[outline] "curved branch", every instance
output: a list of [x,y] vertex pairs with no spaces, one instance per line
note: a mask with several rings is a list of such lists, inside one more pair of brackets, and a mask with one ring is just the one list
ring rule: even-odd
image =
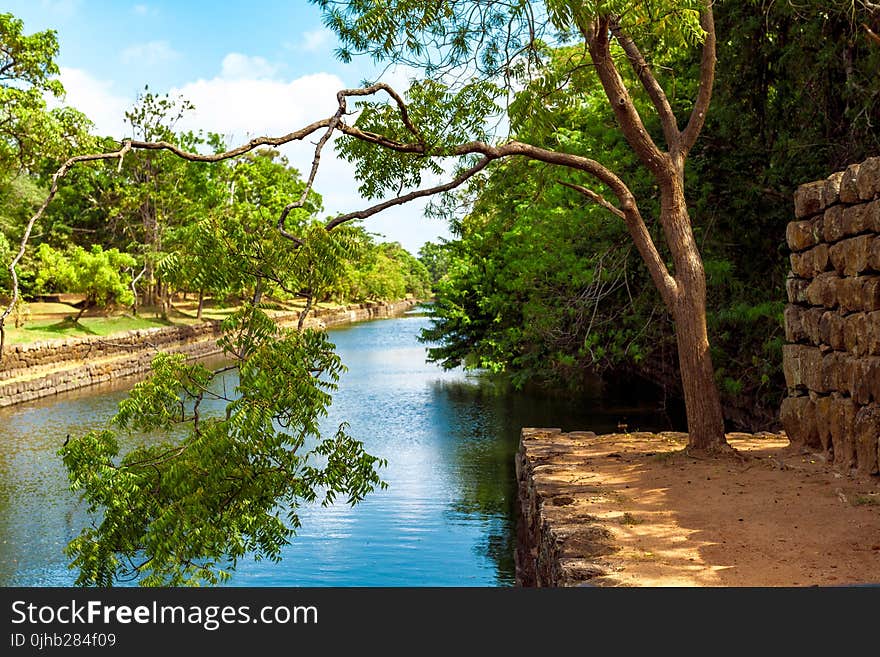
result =
[[659,116],[665,139],[670,150],[674,149],[678,146],[681,134],[678,128],[677,122],[665,92],[654,76],[650,67],[635,42],[626,34],[622,30],[616,20],[609,25],[611,32],[620,44],[624,51],[633,69],[649,96]]
[[579,26],[581,32],[585,38],[598,76],[620,127],[626,139],[644,165],[657,176],[662,178],[668,175],[668,157],[661,152],[647,131],[611,55],[610,49],[609,32],[611,28],[610,17],[604,16],[586,26]]
[[[286,230],[285,224],[290,212],[304,206],[311,191],[318,171],[322,150],[336,129],[343,125],[342,118],[347,113],[347,98],[352,97],[372,95],[381,90],[386,92],[397,104],[401,119],[407,129],[422,142],[422,138],[419,132],[409,117],[408,109],[402,97],[389,85],[380,82],[363,88],[341,90],[337,94],[337,111],[327,121],[326,130],[315,146],[315,150],[311,168],[304,188],[299,199],[286,205],[280,214],[277,225],[280,234],[300,247],[304,244],[303,240]],[[354,129],[365,136],[367,135],[382,142],[382,137]]]
[[625,220],[625,213],[621,210],[609,202],[602,196],[594,191],[577,184],[572,183],[561,180],[557,180],[558,183],[575,191],[581,194],[620,218]]
[[372,206],[366,209],[337,216],[326,224],[325,228],[329,231],[343,223],[357,219],[365,219],[391,207],[404,204],[413,200],[449,191],[456,188],[487,166],[495,158],[484,157],[473,166],[462,172],[452,180],[446,183],[432,187],[408,193]]
[[700,23],[706,34],[703,45],[700,68],[700,80],[697,98],[689,119],[688,124],[682,134],[680,152],[682,161],[693,146],[705,122],[711,98],[715,75],[716,55],[716,34],[711,0],[707,0],[707,7],[701,12]]

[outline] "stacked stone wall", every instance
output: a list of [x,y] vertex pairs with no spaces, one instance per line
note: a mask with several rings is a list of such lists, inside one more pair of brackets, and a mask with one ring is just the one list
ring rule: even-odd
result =
[[783,364],[788,394],[782,405],[780,417],[790,439],[825,451],[834,464],[845,469],[856,468],[870,474],[877,474],[880,445],[880,158],[871,158],[821,181],[800,186],[795,195],[795,220],[787,225],[786,236],[791,253],[791,271],[786,283],[788,302],[784,313],[787,344],[783,351]]

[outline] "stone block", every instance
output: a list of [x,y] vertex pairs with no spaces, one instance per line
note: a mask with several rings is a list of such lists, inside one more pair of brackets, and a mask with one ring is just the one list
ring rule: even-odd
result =
[[880,373],[880,359],[875,357],[861,358],[850,357],[847,375],[849,379],[847,387],[849,394],[855,403],[862,405],[878,400],[875,396],[875,390],[876,386],[874,378]]
[[824,212],[822,223],[822,237],[825,242],[833,243],[843,238],[846,234],[846,230],[844,220],[844,207],[837,205],[829,208]]
[[849,357],[845,352],[831,351],[822,356],[821,364],[817,367],[810,367],[800,374],[808,389],[823,394],[831,393],[836,391],[849,393],[850,376]]
[[861,359],[863,375],[870,392],[870,398],[875,402],[880,403],[880,358],[873,356]]
[[844,234],[848,236],[857,235],[866,231],[871,230],[869,214],[869,205],[864,203],[855,205],[844,208],[841,221]]
[[854,276],[865,271],[869,268],[869,258],[875,238],[871,235],[861,235],[843,240],[829,247],[828,253],[830,261],[834,269],[841,275]]
[[791,267],[792,271],[801,278],[813,278],[829,269],[830,264],[829,255],[829,246],[824,243],[802,252],[790,254]]
[[835,465],[845,469],[852,468],[855,464],[855,443],[853,433],[855,416],[857,407],[851,398],[843,396],[832,396],[830,427],[831,439]]
[[803,310],[800,316],[801,327],[805,335],[805,342],[816,345],[822,344],[820,328],[822,316],[826,311],[821,308],[808,308]]
[[794,196],[795,206],[795,216],[798,218],[804,218],[821,212],[825,207],[825,186],[826,182],[824,180],[804,184],[799,186],[796,191]]
[[861,200],[858,189],[857,182],[860,166],[859,164],[852,164],[845,170],[841,179],[839,191],[839,198],[841,202],[852,204],[857,203]]
[[863,201],[869,201],[873,199],[875,195],[880,194],[880,157],[872,157],[861,163],[859,169],[856,179],[856,185],[859,197]]
[[786,239],[789,247],[792,251],[799,252],[817,245],[822,239],[822,232],[819,218],[790,222],[786,228]]
[[863,206],[865,208],[864,213],[864,218],[866,229],[880,234],[880,198]]
[[880,310],[880,276],[861,276],[851,280],[857,280],[861,279],[861,302],[860,307],[855,309],[861,309],[869,312],[877,310]]
[[843,171],[833,173],[824,181],[823,196],[823,201],[826,208],[839,202],[840,189],[844,173]]
[[865,282],[864,277],[848,277],[838,279],[834,286],[836,294],[836,303],[838,308],[843,312],[847,313],[862,310]]
[[873,271],[880,272],[880,236],[875,236],[871,242],[870,250],[868,254],[868,268]]
[[866,320],[865,333],[859,338],[864,341],[860,348],[863,354],[870,355],[880,355],[880,310],[874,312],[866,313]]
[[841,351],[846,348],[844,328],[845,328],[843,316],[831,310],[825,310],[819,317],[819,337],[818,344],[826,344],[834,350]]
[[801,306],[789,304],[785,308],[783,313],[785,330],[786,337],[786,341],[792,343],[805,342],[809,341],[807,333],[802,319],[807,310]]
[[[807,389],[818,390],[817,385],[821,385],[822,369],[822,354],[818,347],[803,345],[783,345],[783,371],[787,387],[791,389]],[[808,383],[812,383],[813,387],[809,387]]]
[[880,456],[880,405],[872,404],[861,407],[856,413],[854,423],[854,438],[857,466],[860,471],[866,474],[878,474],[880,470],[878,460]]
[[826,272],[819,275],[809,283],[804,293],[808,303],[815,306],[822,306],[826,308],[834,308],[838,306],[839,288],[843,281],[835,272]]
[[798,442],[810,447],[817,448],[821,447],[816,424],[816,416],[815,403],[807,396],[787,397],[783,400],[780,411],[780,420],[791,442]]
[[866,312],[850,314],[842,319],[843,327],[843,345],[846,351],[855,356],[859,356],[866,355],[865,347],[868,341],[867,337],[868,327],[868,316]]
[[786,290],[789,303],[807,304],[806,290],[811,281],[809,279],[805,279],[790,275],[786,280]]
[[814,400],[815,418],[816,424],[817,438],[822,449],[827,452],[830,452],[832,447],[831,438],[831,416],[833,399],[829,396],[816,396]]

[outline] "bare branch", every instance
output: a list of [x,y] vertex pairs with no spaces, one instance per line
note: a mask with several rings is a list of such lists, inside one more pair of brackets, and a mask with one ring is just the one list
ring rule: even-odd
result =
[[676,149],[681,136],[675,117],[665,92],[654,76],[650,67],[636,44],[628,35],[623,32],[620,26],[615,19],[610,26],[611,31],[622,47],[634,71],[648,94],[658,113],[661,123],[665,139],[670,150]]
[[700,19],[701,25],[706,33],[703,45],[700,69],[700,82],[696,101],[691,113],[688,124],[682,134],[680,153],[682,161],[693,146],[705,122],[712,94],[715,76],[716,54],[716,34],[713,13],[710,0],[707,0],[707,6],[701,13]]
[[372,206],[366,209],[338,216],[327,223],[326,227],[328,231],[346,222],[357,219],[365,219],[391,207],[404,204],[413,200],[452,190],[459,186],[474,175],[486,167],[494,158],[484,157],[473,166],[462,172],[452,180],[444,184],[408,193]]
[[599,194],[591,190],[580,185],[560,180],[556,181],[562,185],[580,193],[617,216],[622,219],[625,219],[625,213],[609,202]]
[[866,36],[877,44],[880,44],[880,36],[871,29],[868,25],[863,23],[862,26],[866,32]]
[[590,24],[579,27],[587,42],[592,60],[606,95],[611,105],[620,128],[628,142],[642,162],[651,172],[660,177],[668,176],[668,157],[660,151],[647,131],[615,64],[611,55],[609,38],[610,22],[609,17],[602,17]]
[[577,191],[624,220],[631,238],[647,268],[656,287],[667,306],[671,307],[678,290],[678,285],[669,272],[659,253],[635,203],[625,205],[623,210],[616,207],[596,192],[577,184],[559,181],[563,185]]

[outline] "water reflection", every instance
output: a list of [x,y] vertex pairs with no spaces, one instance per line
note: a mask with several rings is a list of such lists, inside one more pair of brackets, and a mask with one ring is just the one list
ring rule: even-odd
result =
[[[489,379],[459,371],[445,372],[424,362],[425,349],[416,339],[428,319],[413,314],[405,318],[372,322],[332,331],[332,337],[349,371],[344,375],[323,429],[330,431],[342,421],[349,421],[351,433],[366,443],[368,450],[389,460],[383,475],[390,488],[374,493],[358,506],[306,507],[301,510],[302,529],[285,550],[280,564],[242,560],[230,584],[262,586],[315,586],[510,585],[513,581],[513,558],[515,481],[513,460],[521,426],[560,426],[564,429],[612,430],[623,415],[645,428],[666,427],[666,419],[647,409],[626,405],[606,408],[597,400],[570,401],[511,392]],[[67,433],[80,433],[107,423],[124,394],[119,385],[77,392],[0,411],[0,584],[33,586],[68,585],[74,580],[61,550],[88,518],[67,488],[65,474],[56,453]],[[235,386],[234,377],[224,385]]]

